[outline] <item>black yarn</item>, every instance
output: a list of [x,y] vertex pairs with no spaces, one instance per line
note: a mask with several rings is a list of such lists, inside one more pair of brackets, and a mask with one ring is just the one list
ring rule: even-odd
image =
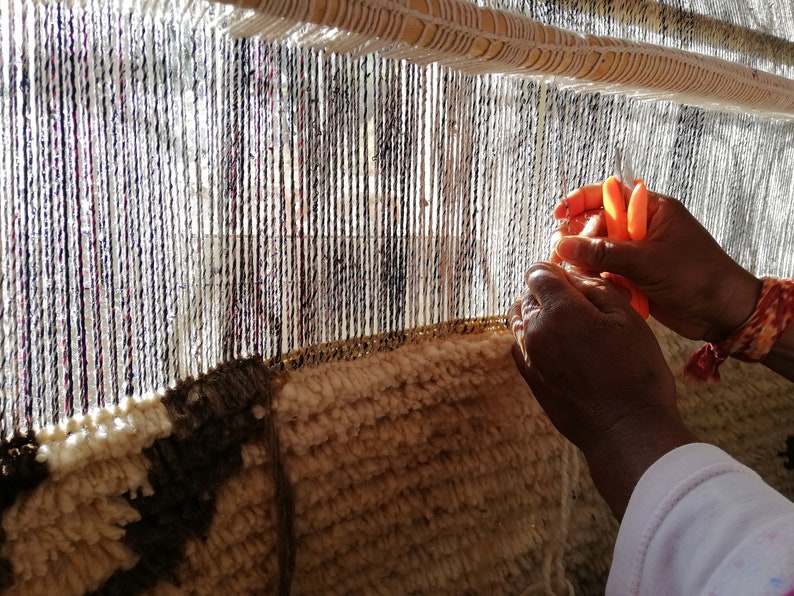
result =
[[47,466],[35,460],[38,449],[38,444],[32,431],[26,434],[14,436],[9,440],[0,442],[0,511],[4,510],[13,504],[21,491],[35,488],[48,474]]
[[[148,479],[154,494],[129,499],[128,503],[140,513],[140,519],[126,526],[123,541],[140,558],[134,567],[114,573],[95,593],[103,595],[129,595],[143,593],[164,579],[179,586],[177,572],[188,540],[205,537],[215,515],[217,490],[243,467],[241,445],[260,439],[270,446],[276,491],[280,573],[277,592],[288,595],[294,566],[294,510],[291,489],[281,458],[272,406],[272,373],[259,359],[230,362],[200,379],[185,381],[162,398],[174,427],[173,435],[157,441],[144,451],[149,467]],[[256,418],[252,412],[256,405],[268,412],[264,420]]]
[[779,455],[788,459],[783,464],[785,468],[790,470],[794,470],[794,436],[789,436],[786,441],[786,450],[779,452]]
[[[21,492],[34,489],[48,476],[48,469],[46,464],[36,461],[36,455],[39,447],[33,432],[29,432],[23,435],[17,435],[7,440],[0,441],[0,514],[13,504]],[[0,558],[0,591],[14,585],[14,578],[12,565],[8,559]],[[5,533],[0,525],[0,546],[5,540]]]

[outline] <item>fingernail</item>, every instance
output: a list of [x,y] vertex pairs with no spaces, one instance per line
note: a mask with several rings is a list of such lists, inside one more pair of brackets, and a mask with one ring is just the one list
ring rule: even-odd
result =
[[557,254],[563,259],[575,259],[579,256],[580,250],[580,242],[572,237],[563,237],[556,247]]
[[[541,274],[545,269],[546,265],[543,263],[534,263],[529,269],[525,271],[524,278],[527,287],[532,287],[531,279],[534,275]],[[527,297],[524,299],[527,300],[531,297],[531,293],[527,290]]]

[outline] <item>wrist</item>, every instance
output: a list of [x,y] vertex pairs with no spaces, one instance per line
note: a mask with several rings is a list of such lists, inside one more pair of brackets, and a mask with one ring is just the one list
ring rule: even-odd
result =
[[[764,365],[775,371],[791,381],[794,381],[794,323],[790,319],[788,324],[782,324],[781,334],[772,346],[770,351],[762,361]],[[787,309],[790,316],[794,306],[790,292],[788,298],[784,297],[780,300],[780,304],[783,309]]]
[[718,342],[706,343],[690,357],[684,369],[684,376],[696,382],[719,382],[720,376],[718,371],[720,364],[730,357],[746,362],[761,362],[791,379],[794,374],[792,363],[792,343],[794,339],[789,331],[794,315],[794,279],[783,279],[765,276],[761,281],[760,295],[749,318],[727,338]]
[[763,282],[744,269],[738,268],[737,274],[733,276],[726,276],[721,279],[712,311],[714,316],[712,321],[705,331],[702,339],[707,342],[718,343],[724,340],[741,327],[752,315],[757,305]]
[[675,407],[661,406],[651,406],[621,419],[600,440],[594,441],[584,453],[595,485],[617,519],[621,520],[635,486],[648,468],[665,454],[683,445],[698,442],[698,438],[687,429]]

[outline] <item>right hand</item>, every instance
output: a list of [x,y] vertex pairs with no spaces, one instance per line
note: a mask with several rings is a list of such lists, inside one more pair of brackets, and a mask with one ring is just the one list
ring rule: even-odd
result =
[[[556,242],[554,261],[563,261],[586,270],[622,275],[635,283],[649,298],[651,314],[667,327],[688,338],[716,342],[723,340],[744,323],[754,310],[761,286],[760,281],[733,260],[678,200],[652,192],[648,193],[648,230],[646,239],[639,241],[613,241],[606,238],[606,228],[602,212],[602,193],[600,184],[583,187],[572,193],[555,208],[555,217],[568,221],[554,233]],[[585,224],[588,217],[596,218]]]

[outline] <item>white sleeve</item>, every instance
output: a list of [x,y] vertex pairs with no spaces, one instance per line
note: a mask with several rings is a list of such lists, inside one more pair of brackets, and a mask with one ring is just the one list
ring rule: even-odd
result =
[[794,504],[769,486],[754,472],[712,445],[697,443],[683,446],[665,455],[646,471],[634,490],[619,530],[606,591],[608,596],[659,595],[794,595]]

